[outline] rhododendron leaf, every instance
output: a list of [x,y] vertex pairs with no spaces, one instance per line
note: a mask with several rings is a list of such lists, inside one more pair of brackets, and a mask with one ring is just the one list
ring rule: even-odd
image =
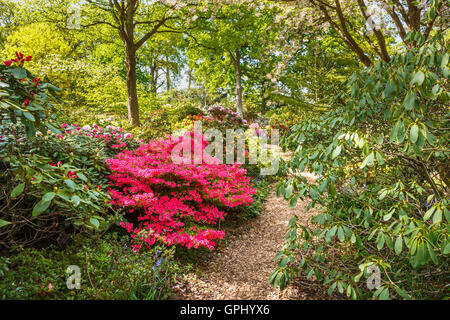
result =
[[87,182],[88,181],[86,176],[82,173],[77,173],[78,178],[84,182]]
[[33,122],[35,122],[36,121],[34,116],[29,112],[25,112],[27,111],[23,112],[23,115],[29,120]]
[[419,70],[414,74],[410,83],[411,86],[415,84],[417,84],[419,87],[424,82],[425,76],[423,72]]
[[53,133],[57,134],[61,134],[61,131],[48,122],[45,123],[45,124],[49,130],[50,129]]
[[11,70],[11,74],[15,77],[13,78],[20,79],[25,79],[27,75],[26,72],[26,70],[22,68],[14,68],[12,69]]
[[334,150],[332,154],[332,159],[334,159],[339,156],[342,150],[342,145],[338,145]]
[[80,197],[79,197],[75,195],[73,196],[72,196],[71,200],[73,203],[76,208],[80,203],[81,201]]
[[95,218],[90,218],[90,221],[89,219],[90,224],[94,226],[95,228],[99,228],[100,224],[98,220]]
[[11,222],[4,220],[0,219],[0,228],[6,226],[6,225],[10,225],[11,223]]
[[49,192],[45,194],[42,198],[43,201],[49,201],[53,200],[54,196],[55,198],[55,193],[53,192]]
[[65,179],[64,182],[69,188],[70,189],[73,191],[75,190],[76,186],[76,184],[72,181],[74,180],[69,179]]
[[34,217],[39,215],[43,213],[49,207],[51,203],[51,201],[40,200],[34,207],[32,212],[32,216]]
[[24,190],[25,186],[25,183],[22,183],[18,185],[12,190],[11,194],[11,198],[15,198],[19,196]]

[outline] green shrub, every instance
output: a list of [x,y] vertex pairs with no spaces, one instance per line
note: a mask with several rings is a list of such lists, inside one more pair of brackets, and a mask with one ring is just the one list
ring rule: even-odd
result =
[[[81,299],[146,299],[150,300],[167,298],[170,293],[170,284],[177,271],[177,267],[173,260],[173,250],[155,246],[150,251],[140,252],[133,252],[129,246],[129,237],[120,237],[117,233],[107,234],[104,240],[78,235],[74,237],[74,242],[64,250],[51,246],[41,250],[28,248],[17,248],[10,257],[0,257],[0,299],[60,299],[64,300]],[[67,289],[67,280],[70,275],[66,273],[67,268],[72,265],[79,266],[81,273],[81,289]]]
[[[319,119],[307,120],[294,127],[291,139],[299,145],[289,167],[296,173],[307,169],[320,177],[314,185],[297,174],[279,185],[278,193],[292,203],[307,197],[312,199],[310,207],[319,206],[324,209],[311,221],[310,227],[301,226],[295,217],[290,223],[284,247],[277,257],[279,262],[269,281],[283,288],[290,279],[298,274],[314,277],[328,287],[331,294],[336,289],[341,293],[346,292],[349,298],[443,298],[448,294],[449,258],[450,249],[449,230],[450,215],[449,204],[450,152],[448,148],[449,88],[448,46],[439,35],[425,44],[420,34],[410,33],[408,37],[423,46],[393,56],[391,63],[379,62],[372,67],[353,75],[348,85],[348,92],[337,98],[347,103]],[[369,277],[371,268],[379,269],[380,285],[373,293],[369,290],[364,279]]]
[[102,231],[119,219],[119,215],[109,204],[110,198],[106,191],[108,183],[106,176],[109,172],[103,162],[126,148],[133,148],[139,145],[137,141],[125,135],[120,128],[107,128],[97,135],[80,127],[57,124],[53,111],[55,98],[49,98],[58,89],[47,83],[43,83],[24,68],[24,63],[30,59],[17,53],[17,59],[7,61],[0,66],[0,166],[1,170],[0,179],[0,247],[10,247],[14,245],[31,245],[42,240],[55,237],[63,230],[81,230],[85,229]]

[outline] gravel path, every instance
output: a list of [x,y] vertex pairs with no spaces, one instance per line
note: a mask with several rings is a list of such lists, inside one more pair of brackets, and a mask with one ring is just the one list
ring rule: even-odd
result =
[[289,286],[283,291],[271,287],[268,283],[269,277],[275,266],[274,258],[282,246],[288,222],[295,213],[306,224],[307,217],[314,215],[314,211],[306,212],[307,201],[299,202],[295,208],[290,209],[287,202],[282,198],[277,198],[273,190],[266,201],[263,213],[257,218],[239,227],[242,231],[235,234],[227,234],[228,240],[228,246],[223,248],[216,248],[210,255],[200,276],[193,274],[184,275],[175,286],[176,299],[209,300],[238,300],[245,299],[296,300],[328,298],[318,291],[314,285],[309,286],[303,281]]

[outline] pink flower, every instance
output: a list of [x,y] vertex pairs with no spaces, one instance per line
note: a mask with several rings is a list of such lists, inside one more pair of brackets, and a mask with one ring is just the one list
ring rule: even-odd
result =
[[[120,224],[131,234],[134,249],[139,249],[142,245],[151,246],[157,241],[169,245],[180,245],[190,248],[206,247],[210,249],[214,248],[216,239],[224,238],[225,232],[213,229],[227,214],[216,206],[232,208],[239,206],[247,206],[253,202],[252,196],[257,192],[251,187],[249,178],[245,175],[246,171],[238,163],[232,166],[223,164],[218,161],[208,165],[204,160],[199,164],[175,164],[172,160],[172,153],[174,148],[178,143],[183,141],[184,137],[177,140],[152,140],[146,145],[142,145],[135,151],[123,151],[113,158],[106,160],[107,165],[111,171],[109,193],[112,199],[111,204],[128,209],[129,213],[137,213],[137,224],[125,223]],[[193,137],[198,139],[203,149],[208,145],[202,136],[191,133]]]

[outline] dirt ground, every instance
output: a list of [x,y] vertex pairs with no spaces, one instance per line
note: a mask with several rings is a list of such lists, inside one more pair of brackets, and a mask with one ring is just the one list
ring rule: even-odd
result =
[[263,212],[259,217],[241,226],[246,232],[228,235],[229,239],[228,246],[213,251],[207,261],[205,269],[198,276],[191,274],[184,275],[175,286],[176,299],[209,300],[239,300],[243,299],[268,300],[293,300],[316,299],[329,299],[323,289],[318,288],[317,283],[304,279],[292,284],[282,291],[269,285],[268,280],[271,273],[276,265],[274,258],[282,247],[289,220],[296,214],[302,223],[306,225],[308,217],[318,213],[313,211],[306,211],[308,201],[299,202],[292,210],[284,199],[277,197],[273,190],[266,200]]

